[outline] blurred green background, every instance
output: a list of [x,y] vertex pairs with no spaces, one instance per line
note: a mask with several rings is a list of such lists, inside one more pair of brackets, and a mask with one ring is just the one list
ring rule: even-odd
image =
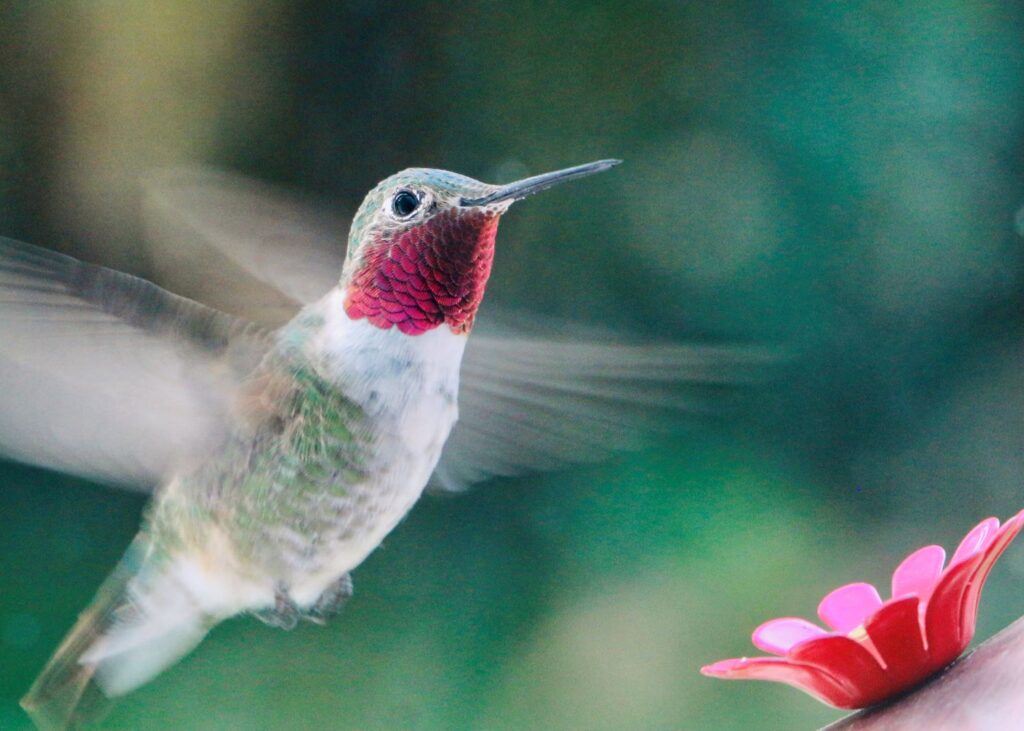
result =
[[[530,200],[504,221],[488,305],[540,312],[663,339],[776,343],[796,356],[784,376],[734,415],[605,465],[528,479],[495,481],[457,499],[426,499],[355,574],[356,597],[332,625],[283,633],[243,618],[223,624],[190,658],[119,704],[104,729],[809,729],[841,715],[787,688],[711,681],[696,672],[707,661],[751,653],[749,630],[774,615],[812,615],[819,597],[838,584],[867,579],[884,587],[899,558],[928,541],[951,546],[981,517],[1012,514],[1024,501],[1024,249],[1013,228],[1024,197],[1024,9],[1018,2],[538,3],[287,2],[280,0],[149,2],[0,2],[0,233],[153,276],[140,221],[140,177],[184,161],[213,164],[290,186],[350,212],[376,181],[407,165],[444,167],[496,182],[607,156],[627,160],[613,173]],[[30,728],[15,703],[134,534],[144,497],[7,462],[0,469],[0,729]],[[1024,550],[1012,547],[990,580],[978,630],[982,639],[1024,612]]]

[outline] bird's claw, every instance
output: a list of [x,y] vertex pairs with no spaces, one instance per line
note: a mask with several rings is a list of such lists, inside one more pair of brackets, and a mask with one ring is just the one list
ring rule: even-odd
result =
[[303,611],[302,618],[313,623],[322,625],[339,613],[353,593],[353,584],[350,574],[346,573],[331,585],[318,599],[311,607]]
[[275,589],[274,606],[253,612],[254,616],[262,622],[270,626],[286,630],[294,629],[297,625],[302,612],[289,595],[286,586],[279,584]]
[[275,588],[274,606],[253,612],[254,616],[267,625],[286,630],[295,629],[300,619],[322,625],[339,613],[353,592],[353,583],[350,575],[346,573],[331,585],[317,600],[311,607],[303,609],[296,604],[289,594],[286,586],[280,584]]

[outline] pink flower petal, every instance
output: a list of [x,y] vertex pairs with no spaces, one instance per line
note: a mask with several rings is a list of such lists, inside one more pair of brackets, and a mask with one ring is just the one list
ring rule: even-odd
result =
[[833,678],[849,691],[853,705],[839,707],[861,707],[875,703],[893,693],[885,672],[874,656],[860,643],[844,635],[831,635],[797,645],[787,656],[787,660],[817,668]]
[[945,551],[941,546],[931,545],[917,550],[902,561],[893,574],[892,579],[892,598],[913,594],[925,600],[929,597],[940,577],[945,559]]
[[980,553],[988,544],[992,542],[999,527],[998,519],[991,517],[981,522],[968,533],[957,548],[950,562],[950,567]]
[[725,660],[701,668],[701,673],[707,676],[729,679],[749,679],[782,682],[802,690],[824,702],[842,708],[854,708],[855,698],[849,689],[821,669],[797,663],[781,658],[760,657]]
[[914,594],[889,601],[866,621],[865,630],[873,645],[885,664],[892,690],[896,692],[901,688],[908,688],[922,680],[936,670],[925,647],[920,624],[919,611],[920,598]]
[[759,626],[752,635],[752,641],[755,646],[764,651],[780,655],[785,655],[794,646],[806,640],[826,635],[825,630],[801,618],[781,618],[768,621]]
[[865,583],[853,583],[838,588],[826,596],[818,606],[818,615],[824,622],[837,631],[845,634],[863,624],[867,617],[883,605],[875,586]]
[[878,703],[919,684],[957,658],[973,638],[978,602],[993,564],[1024,527],[1024,510],[1001,526],[994,517],[981,522],[965,536],[945,571],[941,570],[945,552],[938,546],[927,546],[904,559],[891,578],[894,598],[883,605],[874,586],[860,582],[838,588],[823,599],[818,611],[822,619],[839,633],[830,633],[801,618],[781,618],[764,623],[753,632],[753,643],[767,652],[785,653],[785,657],[743,658],[719,662],[701,669],[704,674],[724,678],[775,680],[797,687],[825,702],[843,708],[859,708]]

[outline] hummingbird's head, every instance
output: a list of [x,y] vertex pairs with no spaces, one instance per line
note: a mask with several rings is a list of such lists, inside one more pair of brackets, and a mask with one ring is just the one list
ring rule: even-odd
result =
[[491,269],[498,221],[514,201],[566,181],[603,171],[619,163],[615,160],[605,160],[524,179],[505,185],[491,185],[448,171],[411,167],[384,180],[368,194],[353,219],[341,282],[345,311],[353,319],[366,318],[371,324],[384,329],[396,327],[405,334],[417,335],[445,324],[455,333],[469,333]]

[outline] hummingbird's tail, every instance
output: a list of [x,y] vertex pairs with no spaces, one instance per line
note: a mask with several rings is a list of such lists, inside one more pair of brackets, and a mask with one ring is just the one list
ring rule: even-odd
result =
[[84,612],[20,703],[40,729],[44,731],[81,728],[100,719],[110,707],[111,700],[147,682],[194,648],[219,618],[205,612],[191,590],[178,562],[148,560],[145,541],[140,536],[133,544],[112,575],[104,582],[92,603]]

